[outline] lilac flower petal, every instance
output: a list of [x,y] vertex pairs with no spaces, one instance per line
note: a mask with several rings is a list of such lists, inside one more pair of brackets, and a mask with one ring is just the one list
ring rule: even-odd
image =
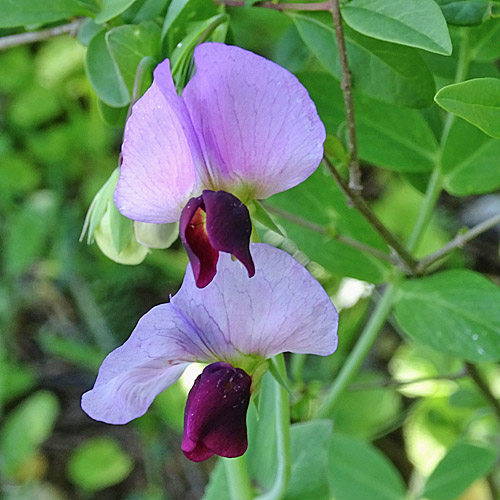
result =
[[203,196],[190,199],[181,214],[180,223],[180,233],[182,241],[189,257],[197,286],[202,288],[208,285],[216,274],[216,269],[219,253],[212,245],[206,230],[204,219],[204,209]]
[[196,286],[192,272],[188,269],[181,290],[170,300],[172,304],[185,315],[217,358],[230,362],[242,353],[259,355],[268,358],[282,352],[290,352],[328,355],[335,351],[337,344],[337,334],[338,314],[330,299],[317,280],[301,265],[285,252],[266,244],[254,244],[250,246],[256,269],[255,276],[250,280],[244,266],[239,261],[233,261],[228,254],[220,254],[215,278],[206,288],[200,289]]
[[187,457],[194,461],[202,461],[215,454],[230,458],[240,456],[247,450],[247,438],[246,415],[249,402],[252,379],[247,373],[226,363],[218,362],[207,366],[196,380],[188,396],[185,410],[184,427],[182,450]]
[[252,226],[249,213],[247,208],[238,198],[231,194],[224,191],[217,191],[203,190],[203,201],[205,206],[206,216],[206,224],[208,236],[214,248],[218,250],[231,254],[242,262],[247,269],[249,278],[255,274],[255,268],[249,248]]
[[262,199],[295,186],[312,174],[319,164],[323,155],[323,143],[325,139],[325,129],[306,90],[293,75],[283,68],[257,55],[238,47],[215,43],[204,43],[195,49],[196,73],[184,90],[183,97],[200,141],[209,175],[216,188],[233,192],[241,198],[243,193],[258,199]]
[[152,309],[140,319],[136,327],[127,341],[108,355],[101,366],[93,389],[82,396],[82,408],[93,419],[114,424],[123,424],[144,414],[156,396],[179,378],[188,363],[197,360],[209,362],[216,361],[211,347],[194,327],[188,322],[183,314],[170,304],[163,304]]
[[115,203],[122,215],[138,221],[153,223],[166,223],[178,221],[182,208],[190,197],[197,183],[197,163],[201,162],[198,142],[182,99],[177,94],[170,74],[169,61],[165,60],[155,70],[153,84],[133,107],[133,112],[126,124],[122,149],[123,160],[120,171],[120,175],[114,196]]

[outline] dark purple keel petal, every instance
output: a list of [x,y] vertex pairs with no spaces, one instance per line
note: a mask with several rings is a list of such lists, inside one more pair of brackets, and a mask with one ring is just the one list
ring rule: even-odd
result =
[[206,225],[208,236],[214,248],[220,251],[224,251],[233,255],[244,264],[248,272],[249,278],[255,275],[255,267],[249,248],[252,228],[250,216],[247,208],[236,196],[224,191],[215,191],[205,190],[202,195],[206,213]]
[[215,275],[219,252],[212,245],[207,234],[204,219],[204,211],[203,196],[190,199],[181,214],[179,227],[181,239],[188,254],[197,286],[200,288],[207,286],[212,280]]
[[244,264],[251,278],[255,273],[255,266],[249,248],[252,228],[250,216],[247,207],[235,196],[224,191],[216,191],[204,190],[201,196],[189,200],[180,217],[180,235],[189,257],[197,286],[202,289],[211,282],[216,273],[219,250],[233,255]]
[[243,455],[247,448],[247,438],[246,415],[249,403],[252,379],[246,372],[223,362],[218,362],[207,366],[196,380],[188,396],[185,410],[182,449],[187,458],[197,462],[205,460],[214,454],[225,457],[232,458]]

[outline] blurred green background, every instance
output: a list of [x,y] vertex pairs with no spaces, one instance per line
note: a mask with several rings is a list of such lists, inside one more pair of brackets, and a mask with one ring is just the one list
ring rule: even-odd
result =
[[[91,387],[103,357],[128,337],[138,318],[154,305],[166,301],[178,288],[188,260],[179,242],[167,250],[153,250],[141,266],[124,266],[107,259],[96,246],[78,242],[86,212],[93,198],[117,165],[123,128],[105,125],[84,69],[85,47],[76,39],[64,36],[37,43],[0,52],[0,207],[2,279],[0,283],[0,497],[5,500],[58,499],[192,500],[201,498],[215,459],[199,465],[187,461],[180,451],[184,404],[192,373],[159,397],[145,416],[125,426],[111,426],[92,421],[80,408],[80,395]],[[357,439],[356,443],[373,441],[399,471],[406,484],[430,474],[445,452],[465,436],[487,444],[498,438],[498,424],[476,387],[465,377],[462,361],[405,340],[388,324],[357,381],[344,396],[335,414],[335,431]],[[307,232],[281,221],[299,248],[308,243],[329,257],[320,266],[299,255],[322,282],[341,310],[341,343],[337,355],[325,359],[298,357],[288,358],[293,385],[292,416],[295,421],[308,420],[323,388],[329,384],[352,346],[369,306],[370,284],[351,279],[356,277],[377,283],[383,282],[389,266],[367,260],[337,243]],[[301,75],[321,67],[299,38],[290,19],[273,11],[255,10],[251,12],[231,11],[231,41],[268,56]],[[365,193],[389,227],[405,238],[422,202],[422,178],[365,166]],[[453,199],[445,194],[421,248],[422,255],[437,249],[463,224],[457,216],[476,198]],[[451,258],[450,267],[464,264],[499,280],[498,237],[491,233]],[[478,481],[460,498],[474,500],[490,500],[485,478]],[[495,393],[500,395],[500,372],[497,364],[485,364],[484,371]],[[346,234],[351,224],[376,247],[382,244],[366,232],[355,216],[345,213]],[[329,186],[324,193],[340,212],[347,209],[336,187]],[[263,237],[296,253],[297,247],[282,241],[263,231]],[[362,461],[375,450],[353,447],[354,458]],[[446,378],[408,385],[401,382],[446,374]],[[276,207],[293,207],[293,196],[274,200]],[[445,74],[441,56],[430,56],[427,61]],[[325,184],[320,171],[308,186]],[[496,74],[499,70],[489,61],[486,74]],[[429,123],[438,121],[435,110],[428,113]]]

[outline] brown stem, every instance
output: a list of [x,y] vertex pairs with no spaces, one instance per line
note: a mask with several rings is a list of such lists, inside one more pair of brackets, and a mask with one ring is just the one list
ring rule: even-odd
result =
[[326,155],[323,159],[335,179],[347,198],[365,218],[370,224],[394,251],[398,256],[406,265],[411,274],[415,274],[417,266],[417,262],[399,241],[386,227],[373,212],[359,192],[353,190],[337,171]]
[[466,243],[500,223],[500,213],[487,219],[481,223],[475,226],[463,234],[458,235],[443,247],[435,252],[421,259],[418,263],[417,272],[421,274],[430,266],[457,248],[464,246]]
[[476,365],[466,362],[466,367],[469,374],[474,382],[478,388],[489,402],[497,417],[500,421],[500,404],[499,400],[495,397],[486,381],[483,376],[478,369]]
[[0,50],[4,50],[16,46],[43,41],[50,38],[64,34],[70,34],[71,36],[75,36],[78,30],[85,20],[86,19],[78,19],[70,23],[39,31],[29,32],[1,37],[0,40]]
[[[253,4],[253,6],[267,8],[280,11],[289,10],[312,11],[329,11],[331,7],[330,1],[306,3],[275,3],[271,1],[265,1]],[[224,5],[232,7],[244,7],[248,4],[243,0],[214,0],[214,3],[218,5]]]
[[325,227],[289,212],[273,206],[261,201],[261,205],[269,212],[279,216],[288,221],[334,240],[338,241],[388,262],[394,265],[399,263],[388,254],[381,251],[347,236],[338,234],[333,235],[328,232]]
[[347,58],[347,53],[342,23],[339,0],[330,0],[330,4],[332,13],[339,55],[340,66],[342,75],[341,88],[343,93],[349,139],[349,152],[350,156],[349,169],[349,186],[355,193],[360,193],[362,189],[361,180],[361,175],[358,151],[354,109],[352,90],[352,78]]

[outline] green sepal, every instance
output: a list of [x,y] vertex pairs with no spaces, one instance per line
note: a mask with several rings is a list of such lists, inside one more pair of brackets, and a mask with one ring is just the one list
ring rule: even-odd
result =
[[252,219],[255,220],[267,228],[276,233],[282,236],[285,236],[279,227],[278,227],[269,214],[261,204],[256,200],[255,200],[247,205]]
[[290,394],[292,394],[292,392],[287,380],[281,374],[277,364],[275,358],[272,358],[269,363],[269,371],[276,381],[278,383]]

